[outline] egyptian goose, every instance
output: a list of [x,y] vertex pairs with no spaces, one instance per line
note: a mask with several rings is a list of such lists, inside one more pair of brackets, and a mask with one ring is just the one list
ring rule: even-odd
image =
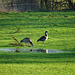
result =
[[38,41],[42,41],[44,45],[44,40],[45,42],[48,38],[48,34],[47,36],[48,31],[45,31],[45,36],[40,37],[37,41],[38,43]]
[[[33,47],[33,43],[32,43],[30,38],[25,38],[20,41],[21,42],[30,43]],[[27,45],[26,44],[26,46],[27,46]]]

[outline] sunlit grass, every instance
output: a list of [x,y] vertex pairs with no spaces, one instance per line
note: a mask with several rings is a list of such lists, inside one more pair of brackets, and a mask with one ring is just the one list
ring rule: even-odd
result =
[[[0,74],[3,75],[11,75],[9,74],[14,75],[12,74],[17,75],[17,74],[20,75],[26,75],[24,74],[29,75],[36,75],[34,74],[39,75],[49,75],[49,74],[53,75],[57,74],[58,75],[64,75],[62,74],[67,75],[65,74],[70,75],[74,75],[75,73],[74,68],[75,70],[75,64],[70,64],[70,65],[66,67],[66,65],[61,63],[62,64],[55,63],[51,64],[53,63],[49,64],[48,63],[46,64],[22,64],[24,65],[20,64],[0,64],[1,68],[0,69]],[[39,67],[39,65],[40,65],[40,66]]]
[[[13,36],[19,41],[24,38],[27,37],[31,38],[32,41],[34,45],[33,49],[34,48],[40,48],[51,49],[66,50],[71,50],[69,49],[73,50],[72,49],[74,50],[75,46],[74,48],[75,42],[74,44],[75,38],[74,40],[75,34],[75,19],[74,21],[75,17],[75,12],[73,11],[69,11],[63,12],[64,11],[60,12],[33,12],[17,13],[1,13],[0,16],[0,47],[15,47],[17,46],[8,45],[11,43],[16,42],[12,39],[11,35]],[[42,42],[37,42],[37,39],[41,37],[43,34],[44,36],[44,32],[47,30],[49,32],[48,35],[49,39],[46,41],[45,40],[45,45],[42,44]],[[18,30],[19,27],[19,32],[15,32]]]
[[29,75],[36,75],[34,74],[39,75],[37,74],[42,75],[47,75],[45,74],[49,75],[49,74],[53,75],[57,74],[60,75],[64,75],[62,74],[67,75],[65,74],[70,75],[74,75],[75,71],[74,72],[75,68],[75,63],[74,65],[75,58],[74,60],[75,56],[74,57],[75,53],[61,53],[53,54],[39,53],[41,54],[35,53],[0,53],[0,74],[3,75],[10,75],[11,72],[11,75],[15,74],[15,75],[19,74],[20,75],[26,75],[24,74]]
[[[14,46],[9,44],[17,42],[11,37],[11,35],[14,36],[20,43],[20,40],[26,37],[32,38],[31,39],[34,45],[34,47],[22,47],[25,48],[40,48],[49,49],[73,51],[74,52],[64,53],[55,53],[51,54],[41,53],[15,53],[17,52],[11,53],[7,53],[3,51],[0,51],[0,75],[34,75],[74,75],[75,73],[75,39],[75,11],[68,11],[64,12],[63,11],[59,12],[34,12],[16,13],[15,12],[9,13],[0,13],[0,48],[18,47],[17,48],[22,46]],[[42,42],[37,42],[37,39],[43,35],[46,30],[49,32],[48,35],[49,39],[47,41],[46,40],[44,45],[43,46]],[[18,28],[20,28],[19,31],[20,32],[17,32]],[[25,46],[25,43],[21,43],[24,44]]]

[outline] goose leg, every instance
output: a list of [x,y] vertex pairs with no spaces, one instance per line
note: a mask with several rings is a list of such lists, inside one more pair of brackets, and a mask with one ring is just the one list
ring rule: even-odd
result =
[[43,43],[44,45],[44,40]]
[[29,42],[28,45],[29,47]]
[[27,44],[26,45],[27,47]]

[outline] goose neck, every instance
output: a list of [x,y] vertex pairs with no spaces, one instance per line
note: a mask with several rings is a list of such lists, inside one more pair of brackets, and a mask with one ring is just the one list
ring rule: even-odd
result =
[[45,36],[47,36],[47,33],[45,33]]

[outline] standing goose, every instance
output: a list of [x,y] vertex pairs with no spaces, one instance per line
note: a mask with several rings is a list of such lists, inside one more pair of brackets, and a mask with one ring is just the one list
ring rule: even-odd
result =
[[[32,43],[30,38],[25,38],[20,41],[21,42],[30,43],[33,47],[33,43]],[[26,46],[27,46],[27,45],[26,44]]]
[[44,45],[44,40],[45,42],[48,38],[48,34],[47,36],[48,31],[45,31],[45,36],[40,37],[37,41],[38,43],[38,41],[42,41]]

